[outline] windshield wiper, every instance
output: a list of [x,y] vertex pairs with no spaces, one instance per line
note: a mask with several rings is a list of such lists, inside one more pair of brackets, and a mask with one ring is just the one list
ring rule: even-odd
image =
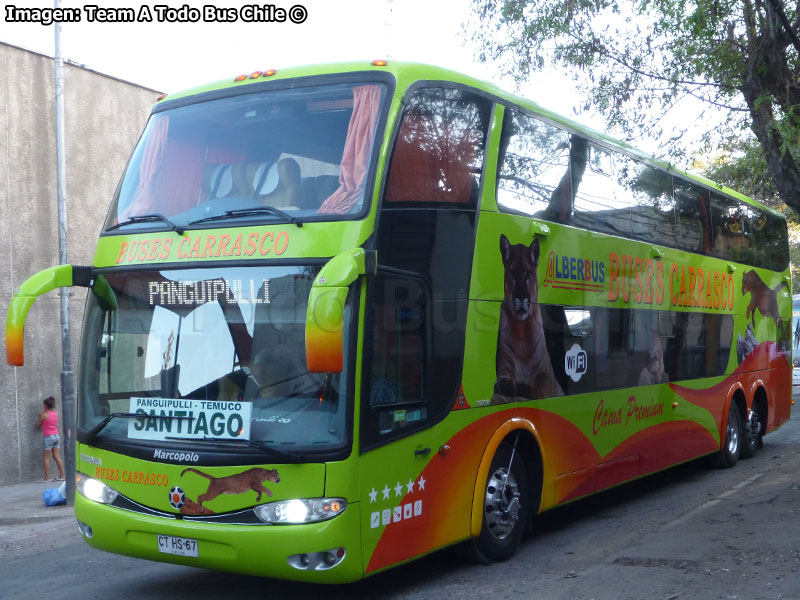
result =
[[172,415],[155,415],[139,413],[112,413],[106,417],[91,429],[87,432],[86,441],[87,444],[92,442],[100,431],[106,427],[111,420],[115,418],[134,419],[146,419],[154,417],[154,418],[167,419],[194,419],[195,417]]
[[106,230],[109,231],[123,227],[131,224],[149,222],[160,221],[168,225],[172,231],[175,231],[179,235],[183,235],[185,229],[177,225],[160,213],[152,213],[154,214],[136,215],[124,221],[116,223]]
[[243,217],[267,214],[276,215],[301,228],[303,224],[301,220],[279,209],[268,206],[262,206],[243,209],[228,210],[221,214],[207,217],[192,221],[188,225],[192,225],[207,222]]
[[240,439],[208,437],[200,438],[192,438],[166,437],[167,440],[178,440],[186,442],[203,442],[218,445],[241,445],[243,444],[260,449],[284,459],[289,459],[294,462],[300,462],[304,460],[302,456],[293,452],[279,449],[272,446],[248,439]]

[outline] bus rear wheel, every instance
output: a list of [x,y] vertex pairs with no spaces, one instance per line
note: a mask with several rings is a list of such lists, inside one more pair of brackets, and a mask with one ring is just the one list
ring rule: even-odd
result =
[[763,421],[761,417],[760,402],[754,401],[750,411],[748,420],[745,427],[745,439],[741,449],[741,458],[745,459],[754,456],[759,447],[763,447]]
[[724,442],[722,447],[716,454],[712,455],[711,461],[713,466],[717,468],[729,468],[735,465],[741,453],[743,434],[743,429],[741,416],[735,402],[732,401],[729,408],[726,425]]
[[502,444],[492,460],[487,479],[484,496],[482,526],[480,535],[475,541],[476,548],[481,555],[490,561],[504,561],[511,557],[517,549],[524,533],[530,508],[526,471],[521,452],[508,444]]

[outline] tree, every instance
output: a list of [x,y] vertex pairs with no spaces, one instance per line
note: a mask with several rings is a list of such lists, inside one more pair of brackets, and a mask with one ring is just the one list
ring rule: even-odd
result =
[[[479,23],[473,24],[473,39],[479,43],[481,60],[494,60],[520,84],[549,64],[568,69],[585,101],[584,110],[592,107],[603,115],[613,131],[623,131],[626,138],[663,135],[665,121],[675,116],[688,99],[700,100],[701,112],[689,118],[683,113],[679,116],[694,127],[710,123],[703,137],[709,147],[732,141],[744,150],[753,139],[757,140],[756,155],[761,155],[771,188],[787,206],[800,213],[800,37],[800,4],[786,11],[781,0],[543,0],[473,0],[473,11]],[[665,144],[668,158],[685,157],[697,149],[682,148],[680,132]],[[709,120],[707,112],[721,113],[721,119]]]

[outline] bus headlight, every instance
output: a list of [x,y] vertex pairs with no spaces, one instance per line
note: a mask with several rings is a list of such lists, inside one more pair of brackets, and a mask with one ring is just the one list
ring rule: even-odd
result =
[[334,518],[343,512],[347,505],[347,500],[340,498],[313,498],[311,499],[295,499],[273,502],[260,505],[254,508],[255,515],[265,523],[276,524],[298,524],[318,522]]
[[82,495],[88,499],[99,503],[110,504],[114,502],[118,495],[118,492],[100,481],[84,475],[80,475],[77,479],[76,485],[77,489]]

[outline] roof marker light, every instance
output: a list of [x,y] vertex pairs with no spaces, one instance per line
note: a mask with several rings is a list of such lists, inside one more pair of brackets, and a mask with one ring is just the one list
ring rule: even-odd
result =
[[156,102],[159,102],[167,97],[168,94],[167,93],[163,93],[156,98]]
[[269,77],[275,75],[277,71],[274,69],[267,69],[269,70],[265,70],[262,75],[264,77]]
[[373,66],[381,66],[379,67],[387,66],[387,60],[383,59],[376,59],[371,62],[372,67]]
[[238,82],[243,81],[247,79],[247,76],[245,75],[239,75],[233,80],[236,82]]
[[249,77],[251,79],[255,79],[261,76],[263,72],[259,71],[255,71],[251,73]]

